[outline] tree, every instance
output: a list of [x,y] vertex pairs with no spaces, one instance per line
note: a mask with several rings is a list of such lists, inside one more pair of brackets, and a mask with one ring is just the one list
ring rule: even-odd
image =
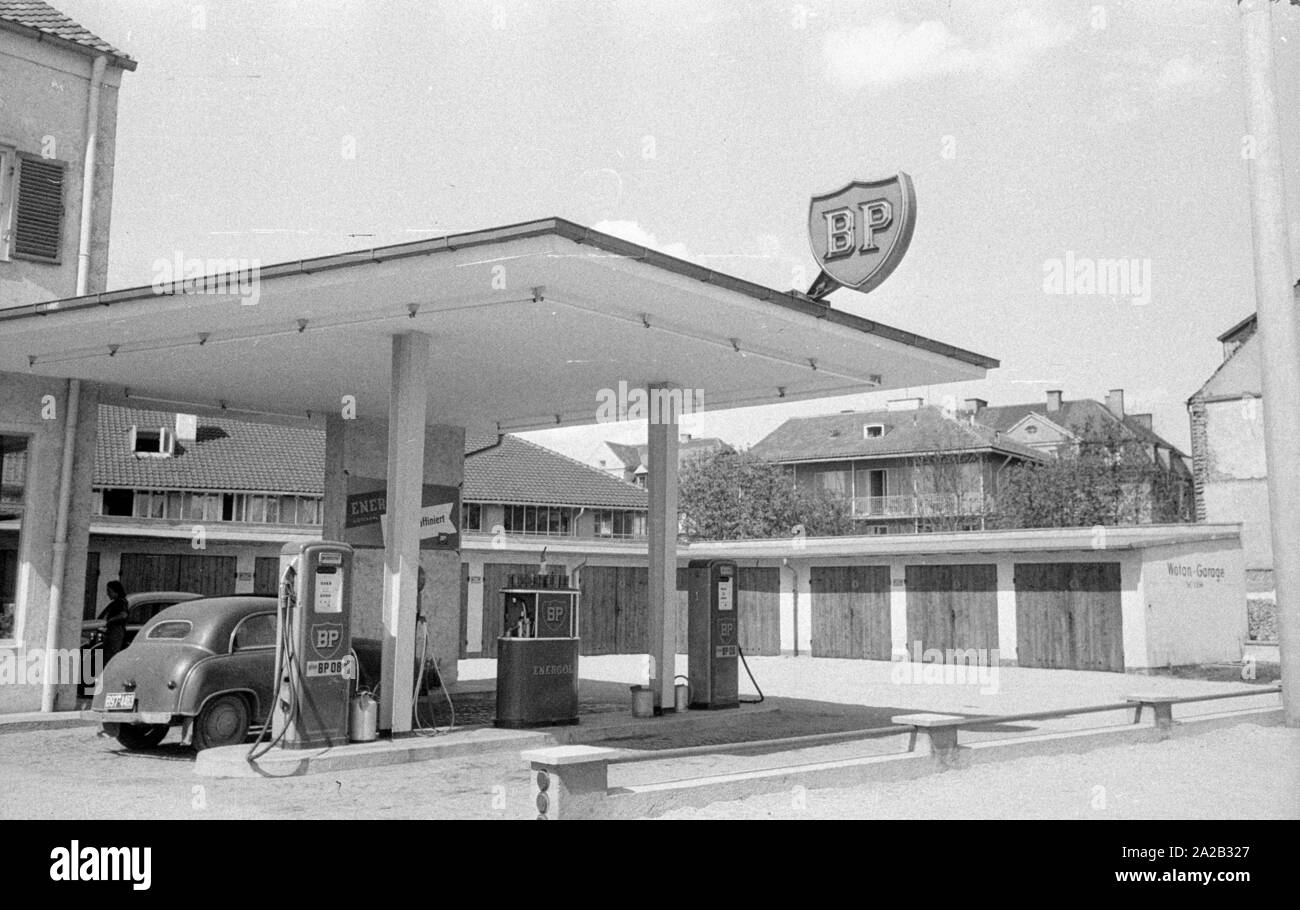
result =
[[927,428],[921,436],[923,452],[908,459],[918,526],[936,532],[964,530],[972,524],[982,527],[987,514],[981,479],[984,454],[971,446],[971,437],[949,419]]
[[1138,439],[1124,434],[1118,425],[1100,426],[1091,420],[1081,431],[1076,445],[1061,452],[1057,459],[1043,464],[1024,464],[1005,469],[998,489],[996,524],[1004,528],[1112,526],[1184,520],[1183,480],[1161,466]]
[[850,502],[825,492],[797,488],[790,470],[779,465],[761,461],[744,452],[718,451],[695,459],[683,466],[679,478],[679,504],[682,530],[691,537],[702,539],[750,539],[799,536],[825,536],[852,533]]

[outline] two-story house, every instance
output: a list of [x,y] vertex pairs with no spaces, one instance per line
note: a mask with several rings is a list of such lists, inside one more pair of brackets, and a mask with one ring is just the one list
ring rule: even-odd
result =
[[1213,374],[1188,400],[1197,522],[1241,522],[1242,546],[1246,562],[1247,595],[1252,617],[1251,632],[1258,637],[1273,638],[1276,595],[1274,583],[1263,413],[1262,377],[1256,319],[1254,313],[1217,337],[1223,347],[1223,360]]
[[[600,445],[592,460],[597,467],[613,476],[644,488],[648,472],[648,445],[619,443],[606,441]],[[684,433],[679,435],[678,452],[678,470],[692,461],[716,453],[733,451],[732,446],[718,437],[697,437]]]
[[[134,59],[40,0],[0,0],[0,311],[105,290],[119,93],[124,73],[137,68]],[[76,647],[80,592],[84,582],[97,389],[87,384],[14,373],[0,375],[0,650]],[[41,685],[0,687],[0,712],[51,710],[75,705],[75,686],[50,681]]]
[[[129,590],[187,590],[199,593],[274,592],[280,546],[289,541],[321,536],[325,441],[322,430],[100,405],[84,609],[87,617],[103,605],[103,582],[120,577]],[[636,538],[645,536],[646,491],[518,436],[467,440],[459,531],[484,540],[530,537]],[[4,478],[22,471],[22,461],[6,458]]]
[[1154,431],[1151,413],[1130,414],[1126,412],[1124,389],[1112,389],[1103,402],[1092,399],[1066,400],[1061,390],[1049,390],[1042,401],[991,407],[983,400],[971,399],[966,402],[967,410],[975,420],[1017,443],[1038,451],[1058,456],[1092,445],[1121,445],[1126,453],[1139,456],[1150,465],[1153,475],[1162,478],[1168,488],[1170,501],[1167,508],[1156,505],[1154,493],[1148,489],[1134,491],[1134,496],[1145,505],[1139,511],[1144,520],[1192,521],[1193,494],[1192,475],[1185,453]]
[[1000,475],[1008,466],[1046,460],[1050,456],[1015,441],[961,413],[951,414],[916,397],[889,402],[885,410],[853,411],[788,420],[752,448],[750,453],[764,460],[788,466],[796,484],[807,489],[824,491],[848,501],[860,533],[875,534],[941,530],[976,530],[984,528],[994,509]]

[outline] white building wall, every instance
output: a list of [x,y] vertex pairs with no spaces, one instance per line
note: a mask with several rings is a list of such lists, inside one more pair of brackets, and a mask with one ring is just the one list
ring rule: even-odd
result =
[[1245,590],[1245,565],[1242,548],[1229,543],[1214,543],[1195,546],[1173,546],[1144,550],[1142,586],[1149,645],[1149,667],[1241,660],[1247,629]]

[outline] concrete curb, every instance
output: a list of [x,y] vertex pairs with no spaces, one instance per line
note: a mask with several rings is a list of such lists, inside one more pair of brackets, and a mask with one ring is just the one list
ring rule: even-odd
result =
[[531,730],[516,730],[486,727],[453,730],[433,736],[415,736],[315,750],[285,750],[277,748],[258,759],[255,768],[247,760],[249,744],[208,749],[198,753],[193,772],[200,777],[235,778],[297,776],[386,765],[401,764],[499,752],[516,753],[524,749],[592,742],[639,734],[651,735],[669,729],[704,727],[715,729],[721,724],[743,722],[756,713],[777,711],[777,705],[753,705],[734,712],[697,712],[642,719],[625,718],[605,723],[593,720],[611,715],[586,715],[583,724]]
[[0,715],[0,733],[19,732],[30,729],[45,729],[98,724],[98,718],[88,711],[73,710],[69,711],[34,712]]
[[252,765],[246,760],[251,746],[246,744],[208,749],[198,753],[194,767],[196,776],[218,778],[279,778],[500,752],[515,752],[522,749],[542,747],[556,743],[548,733],[488,728],[446,731],[435,736],[416,736],[313,750],[273,749]]
[[1272,726],[1285,722],[1281,708],[1260,708],[1196,716],[1164,730],[1142,724],[1047,733],[961,745],[954,763],[947,767],[929,754],[905,750],[875,756],[824,761],[767,769],[730,773],[627,787],[612,787],[597,797],[574,802],[571,818],[621,819],[655,817],[680,808],[695,808],[772,792],[850,787],[862,784],[903,781],[979,764],[1052,754],[1077,753],[1124,744],[1152,743],[1245,724]]

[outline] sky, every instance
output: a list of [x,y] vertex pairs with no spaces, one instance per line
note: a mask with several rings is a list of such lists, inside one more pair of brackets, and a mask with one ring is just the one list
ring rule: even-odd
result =
[[[1042,400],[1047,389],[1099,400],[1121,387],[1130,413],[1153,412],[1156,432],[1190,452],[1186,401],[1222,361],[1218,335],[1254,310],[1241,32],[1235,0],[784,2],[486,2],[53,0],[54,5],[139,61],[120,93],[109,288],[149,284],[159,258],[249,258],[264,264],[554,216],[564,217],[764,285],[805,290],[818,271],[807,237],[808,199],[849,182],[907,171],[916,185],[917,221],[911,248],[893,275],[869,296],[842,289],[829,298],[833,307],[997,358],[1003,364],[984,381],[687,416],[682,431],[750,446],[790,416],[883,406],[887,399],[917,396],[936,403],[979,396],[994,405]],[[1300,8],[1277,3],[1274,7],[1276,81],[1285,149],[1300,149]],[[1117,290],[1051,286],[1052,262],[1126,259],[1137,284]],[[645,427],[630,423],[528,434],[534,440],[588,460],[602,439],[640,441]],[[1287,158],[1293,262],[1300,261],[1300,151]]]

